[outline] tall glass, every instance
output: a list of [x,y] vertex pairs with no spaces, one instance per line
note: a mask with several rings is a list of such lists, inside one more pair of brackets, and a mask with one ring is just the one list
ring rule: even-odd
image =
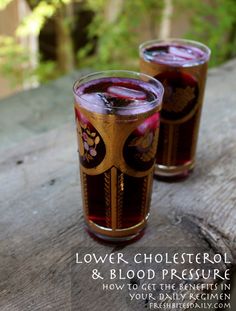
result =
[[73,89],[75,101],[75,112],[77,128],[81,179],[82,193],[85,220],[88,230],[100,238],[112,241],[122,241],[131,239],[139,235],[144,228],[148,218],[151,195],[153,175],[159,128],[159,114],[163,93],[163,88],[160,82],[144,74],[126,71],[106,71],[88,75],[76,82]]
[[161,115],[161,119],[160,132],[157,153],[155,173],[158,176],[167,180],[172,180],[176,178],[187,176],[193,170],[195,163],[195,158],[201,112],[206,79],[207,65],[210,55],[210,51],[208,47],[198,42],[181,39],[170,39],[166,40],[156,40],[145,42],[139,47],[141,72],[145,73],[154,77],[162,82],[165,90]]

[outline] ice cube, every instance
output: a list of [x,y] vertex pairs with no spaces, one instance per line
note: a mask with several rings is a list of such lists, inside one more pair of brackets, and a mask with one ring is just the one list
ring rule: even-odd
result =
[[188,49],[189,53],[190,53],[196,57],[194,58],[199,58],[204,56],[204,52],[198,48],[196,47],[190,46],[192,47]]
[[142,124],[138,126],[136,130],[139,135],[144,135],[147,130],[155,130],[158,125],[159,127],[159,121],[160,123],[159,117],[159,113],[155,113],[150,117],[145,120]]
[[182,59],[191,60],[195,59],[197,57],[194,55],[189,53],[188,50],[177,47],[171,46],[169,48],[169,53],[174,56],[179,57]]
[[111,86],[109,87],[108,87],[107,91],[110,95],[115,96],[121,98],[132,100],[145,100],[146,98],[146,94],[142,91],[133,89],[120,86]]
[[98,113],[106,113],[107,106],[102,97],[103,96],[98,96],[101,94],[95,93],[85,93],[80,96],[80,104],[87,109]]
[[141,100],[136,100],[134,101],[129,103],[129,105],[122,108],[122,107],[118,110],[118,114],[123,115],[134,115],[143,113],[148,110],[149,105],[148,105],[147,101]]

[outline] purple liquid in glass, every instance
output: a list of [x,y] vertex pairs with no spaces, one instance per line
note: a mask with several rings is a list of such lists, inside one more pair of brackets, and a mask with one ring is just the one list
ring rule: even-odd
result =
[[193,166],[200,118],[202,101],[204,90],[207,67],[207,62],[210,54],[193,44],[182,44],[179,42],[166,42],[154,43],[142,48],[141,53],[141,71],[154,77],[163,83],[165,91],[163,101],[163,107],[161,113],[161,121],[160,130],[157,153],[157,165],[168,168],[174,169],[177,167]]
[[[133,122],[149,111],[153,109],[149,103],[157,100],[157,94],[151,84],[139,80],[127,78],[102,78],[90,81],[77,88],[78,102],[84,109],[103,115],[117,115],[129,117],[129,123]],[[122,200],[119,201],[119,215],[116,226],[119,229],[129,228],[138,224],[146,218],[148,211],[143,212],[144,199],[149,203],[151,194],[151,190],[146,192],[144,198],[144,187],[146,177],[137,177],[126,174],[117,169],[117,191],[122,192]],[[146,152],[150,146],[148,146],[148,139],[152,139],[159,125],[159,112],[154,112],[148,117],[137,127],[131,133],[124,144],[122,155],[126,164],[133,169],[139,171],[145,171],[153,167],[155,160],[155,154],[149,161],[143,162],[136,156]],[[107,199],[109,192],[106,187],[107,174],[110,174],[106,171],[95,175],[83,174],[83,181],[86,185],[87,197],[87,207],[88,219],[97,225],[106,228],[110,228],[112,221],[111,208],[110,203]],[[77,122],[82,123],[86,128],[82,129],[82,142],[87,152],[80,152],[80,162],[83,167],[91,168],[102,163],[106,155],[106,146],[97,130],[81,112],[75,105],[75,110]],[[143,138],[148,132],[150,137],[147,137],[147,145],[143,144],[142,148],[138,150],[136,146],[130,146],[130,142]],[[94,132],[99,142],[96,146],[92,143],[95,138],[90,135]],[[88,161],[87,153],[91,156],[91,151],[93,156],[93,161]],[[127,126],[124,122],[123,127]]]

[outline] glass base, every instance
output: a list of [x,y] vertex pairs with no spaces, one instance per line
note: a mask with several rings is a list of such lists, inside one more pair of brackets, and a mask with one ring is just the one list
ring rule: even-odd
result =
[[144,229],[141,231],[131,236],[123,237],[112,237],[106,236],[102,234],[97,233],[92,231],[88,228],[87,229],[88,233],[93,237],[104,242],[117,243],[126,243],[135,241],[142,237],[144,233]]
[[[113,235],[109,228],[106,233],[106,229],[105,231],[104,228],[97,225],[94,226],[94,222],[92,226],[86,223],[85,224],[86,230],[89,234],[92,237],[105,242],[116,243],[128,243],[128,242],[137,240],[143,236],[145,229],[146,225],[146,221],[129,228],[121,230],[120,230]],[[119,234],[119,233],[123,233],[127,230],[127,234]],[[132,228],[136,228],[136,230],[132,230]],[[130,234],[128,234],[129,230]],[[100,230],[97,229],[99,228]]]
[[193,172],[194,168],[194,163],[192,160],[191,162],[187,162],[186,164],[179,166],[168,166],[157,164],[155,166],[154,177],[155,177],[160,180],[165,181],[180,181],[185,179],[189,177],[189,175]]

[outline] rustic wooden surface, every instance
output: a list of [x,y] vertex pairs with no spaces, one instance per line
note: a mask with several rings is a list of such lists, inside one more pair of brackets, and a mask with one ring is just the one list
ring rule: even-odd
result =
[[[88,236],[84,230],[83,223],[74,126],[72,122],[54,130],[33,136],[11,147],[3,149],[0,155],[0,264],[0,311],[51,310],[71,310],[71,280],[70,265],[74,258],[74,251],[80,247],[95,248],[108,253],[116,250],[115,246],[99,244]],[[223,66],[210,71],[207,86],[198,147],[197,166],[193,175],[187,181],[175,183],[154,182],[150,221],[144,237],[132,245],[124,248],[137,247],[188,247],[195,248],[204,246],[209,252],[226,252],[234,264],[236,260],[236,214],[235,210],[236,194],[236,120],[235,95],[236,61],[231,61]],[[113,310],[131,310],[118,296],[113,302]],[[95,302],[91,311],[111,310],[111,305],[103,298],[102,305]],[[35,92],[41,101],[47,101],[47,94],[43,87]],[[76,310],[87,310],[85,306],[79,306]],[[144,310],[144,306],[140,304],[137,310]],[[58,99],[65,89],[60,88]],[[70,113],[74,114],[71,106]]]

